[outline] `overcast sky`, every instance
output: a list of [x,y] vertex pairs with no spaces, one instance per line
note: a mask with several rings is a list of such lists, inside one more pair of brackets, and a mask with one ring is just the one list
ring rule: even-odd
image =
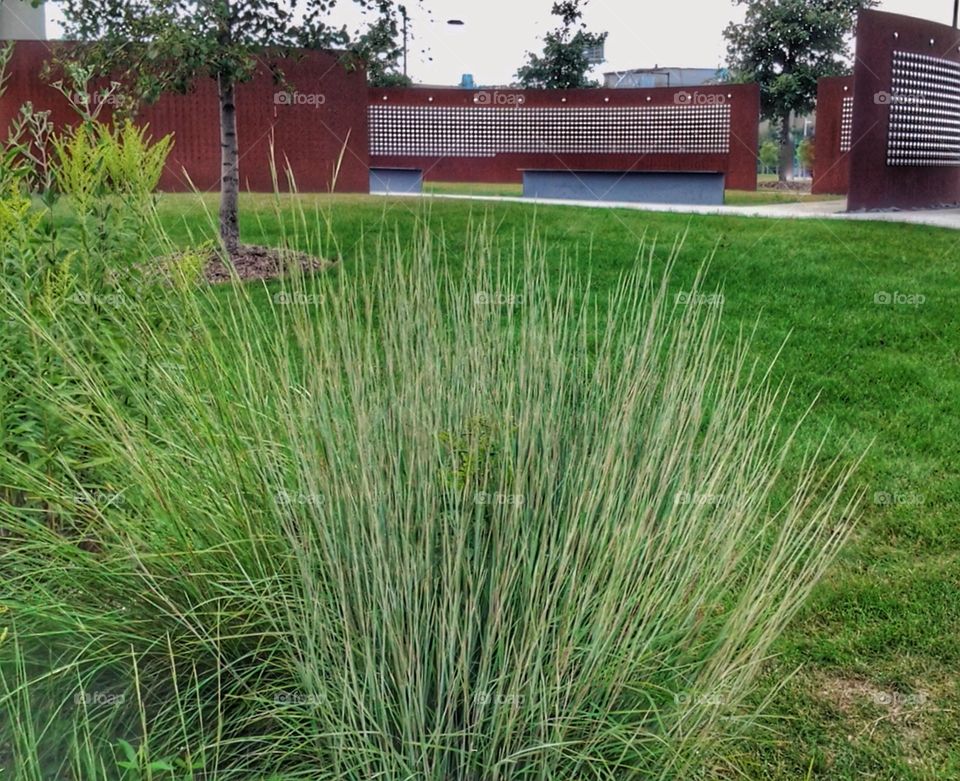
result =
[[[457,84],[464,73],[471,73],[478,84],[503,84],[511,82],[527,51],[540,50],[542,35],[556,25],[556,19],[549,14],[554,0],[408,0],[412,38],[409,49],[409,72],[414,81],[435,84]],[[590,30],[609,33],[606,51],[607,62],[597,68],[595,72],[654,66],[719,67],[725,59],[725,43],[721,32],[730,21],[742,21],[743,11],[730,0],[589,0],[584,18]],[[952,20],[952,0],[882,0],[879,10],[907,14],[949,24]],[[47,18],[50,37],[61,37],[60,16],[56,2],[48,2]],[[358,22],[350,0],[341,0],[337,19],[352,26]],[[463,20],[462,27],[446,24],[449,19]]]

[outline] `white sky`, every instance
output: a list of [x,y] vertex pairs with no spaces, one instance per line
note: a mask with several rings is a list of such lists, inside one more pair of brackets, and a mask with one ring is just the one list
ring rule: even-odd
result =
[[[412,38],[409,48],[409,73],[416,82],[436,84],[457,84],[464,73],[472,73],[477,84],[508,84],[530,50],[540,51],[542,34],[556,26],[557,19],[549,13],[554,0],[407,0]],[[595,69],[595,73],[639,67],[718,67],[724,62],[726,49],[722,31],[730,21],[743,19],[743,11],[730,0],[589,0],[584,17],[590,31],[609,32],[606,50],[607,62]],[[948,24],[952,21],[953,0],[882,0],[878,10],[907,14]],[[47,2],[48,35],[61,37],[61,16],[55,0]],[[333,19],[354,26],[359,18],[350,0],[341,0]],[[461,19],[464,26],[447,25],[448,19]]]

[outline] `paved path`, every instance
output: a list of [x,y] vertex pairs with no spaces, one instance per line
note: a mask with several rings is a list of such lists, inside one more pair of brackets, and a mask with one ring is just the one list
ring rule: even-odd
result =
[[[618,208],[642,211],[692,214],[766,217],[776,219],[816,219],[878,221],[917,224],[950,229],[960,230],[960,208],[930,210],[857,213],[847,213],[845,200],[809,201],[799,203],[746,206],[696,206],[623,202],[610,202],[540,199],[505,196],[483,196],[430,193],[420,194],[403,194],[405,197],[538,204],[557,206],[574,206],[584,208]],[[401,194],[391,194],[395,197]]]

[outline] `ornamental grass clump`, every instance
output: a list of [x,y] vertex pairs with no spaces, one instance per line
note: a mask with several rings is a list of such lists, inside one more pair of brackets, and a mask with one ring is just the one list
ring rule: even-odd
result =
[[[70,399],[75,436],[88,456],[84,471],[67,461],[53,476],[7,457],[0,468],[3,484],[33,501],[0,510],[0,607],[9,636],[0,648],[0,742],[12,778],[421,779],[425,781],[687,778],[754,720],[760,666],[848,535],[859,492],[848,487],[854,463],[793,451],[798,416],[769,368],[752,362],[748,337],[724,339],[718,297],[699,280],[680,298],[653,245],[603,302],[591,299],[588,281],[567,270],[552,271],[546,248],[532,238],[514,256],[497,245],[489,225],[477,225],[468,238],[465,268],[453,269],[425,229],[410,245],[384,235],[374,264],[343,265],[312,278],[295,275],[264,293],[238,283],[220,291],[171,285],[164,305],[178,312],[159,329],[149,301],[112,309],[130,344],[149,346],[153,372],[143,382],[143,354],[100,346],[92,329],[63,348],[48,324],[13,304],[5,311],[49,349],[76,380]],[[85,515],[85,546],[41,522],[37,506]],[[58,404],[60,390],[39,378],[34,392],[43,404]]]

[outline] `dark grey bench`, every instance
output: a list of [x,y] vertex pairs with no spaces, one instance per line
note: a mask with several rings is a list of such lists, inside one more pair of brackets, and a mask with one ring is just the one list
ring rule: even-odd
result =
[[725,175],[721,172],[663,171],[616,171],[549,169],[523,169],[523,197],[533,198],[594,201],[632,202],[682,205],[722,205],[724,201]]
[[423,193],[423,170],[415,168],[370,168],[369,173],[370,193]]

